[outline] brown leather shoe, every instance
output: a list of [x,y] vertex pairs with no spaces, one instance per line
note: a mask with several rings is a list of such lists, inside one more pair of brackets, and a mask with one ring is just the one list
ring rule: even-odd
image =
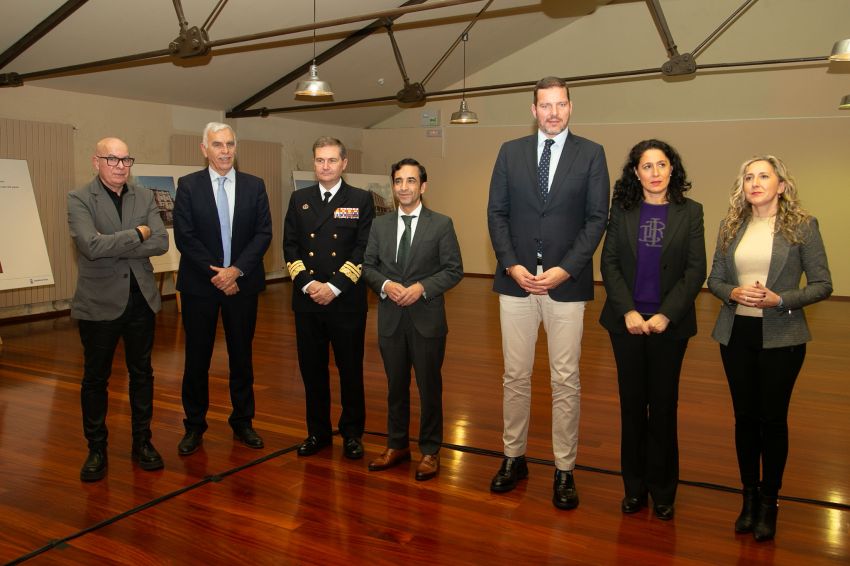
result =
[[415,477],[417,481],[426,481],[436,476],[439,470],[440,464],[440,459],[439,454],[432,454],[430,455],[423,455],[418,465]]
[[368,465],[368,469],[371,471],[380,471],[388,469],[397,465],[404,461],[407,461],[411,459],[410,448],[398,449],[387,448],[379,457],[371,461]]

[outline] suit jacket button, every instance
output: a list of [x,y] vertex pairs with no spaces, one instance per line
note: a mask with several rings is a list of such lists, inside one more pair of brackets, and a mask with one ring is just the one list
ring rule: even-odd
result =
[[310,269],[309,272],[310,275],[313,275],[314,274],[314,270]]
[[312,257],[314,256],[314,252],[310,251],[308,254],[308,256]]
[[331,256],[333,257],[337,257],[335,256],[337,255],[335,251],[333,251],[332,253],[331,251]]
[[332,275],[335,275],[336,274],[335,270],[333,273],[332,271]]
[[309,237],[311,238],[315,238],[315,233],[310,233]]
[[338,237],[336,233],[335,233],[332,235],[333,239],[337,239],[337,237]]

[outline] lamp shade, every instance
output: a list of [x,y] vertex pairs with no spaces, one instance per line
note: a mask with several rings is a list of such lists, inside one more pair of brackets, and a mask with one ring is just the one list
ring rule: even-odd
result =
[[462,99],[459,111],[452,113],[450,123],[455,124],[478,124],[478,118],[476,113],[469,110],[465,99]]
[[834,45],[829,59],[832,61],[850,61],[850,39],[844,39],[836,42]]
[[328,82],[324,81],[319,78],[317,65],[313,64],[310,67],[310,75],[308,79],[300,81],[296,87],[295,96],[308,96],[312,97],[327,96],[333,96],[333,92],[331,86]]

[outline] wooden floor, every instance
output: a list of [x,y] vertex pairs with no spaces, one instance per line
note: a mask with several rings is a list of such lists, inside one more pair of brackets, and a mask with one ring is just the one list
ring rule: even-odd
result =
[[77,475],[85,455],[79,408],[81,349],[75,324],[66,317],[0,327],[0,563],[55,564],[489,564],[849,564],[850,555],[850,302],[831,301],[808,310],[814,337],[791,404],[791,444],[776,541],[759,544],[732,529],[740,501],[733,443],[731,405],[716,346],[708,337],[717,305],[708,293],[698,298],[700,335],[691,341],[682,376],[679,417],[681,479],[674,522],[659,522],[648,511],[625,517],[618,508],[623,491],[618,471],[619,422],[615,372],[608,339],[597,322],[604,291],[587,308],[582,363],[582,408],[577,480],[582,505],[574,512],[557,511],[551,504],[550,400],[544,341],[540,341],[535,370],[529,456],[535,458],[528,481],[509,494],[492,495],[488,488],[501,448],[501,357],[497,299],[488,279],[466,278],[448,297],[450,334],[444,371],[445,441],[442,470],[437,479],[419,484],[412,479],[415,463],[384,472],[368,472],[365,463],[382,449],[386,427],[385,380],[376,343],[375,308],[370,311],[365,362],[367,402],[366,460],[346,461],[337,438],[334,449],[309,458],[298,458],[293,449],[305,434],[303,390],[297,367],[289,283],[273,283],[261,298],[255,356],[257,415],[254,423],[267,445],[256,452],[233,442],[227,423],[226,359],[221,331],[213,362],[210,422],[203,449],[191,457],[179,458],[175,448],[182,435],[180,388],[183,360],[183,332],[174,301],[166,301],[158,320],[154,361],[156,383],[153,437],[167,464],[163,471],[145,472],[131,465],[126,371],[119,351],[110,390],[110,469],[105,481],[83,485]]

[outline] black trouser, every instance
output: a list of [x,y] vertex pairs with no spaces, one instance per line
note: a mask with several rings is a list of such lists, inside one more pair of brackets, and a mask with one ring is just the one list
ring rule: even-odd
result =
[[677,429],[678,378],[689,339],[671,338],[664,334],[638,335],[609,333],[617,366],[621,416],[621,464],[625,492],[628,497],[640,497],[649,491],[655,504],[674,504],[679,475]]
[[423,455],[435,454],[439,451],[443,437],[442,398],[442,383],[441,368],[444,359],[446,336],[425,337],[418,333],[412,321],[408,310],[404,309],[399,326],[393,336],[379,336],[379,344],[388,381],[388,448],[403,449],[409,446],[410,394],[411,366],[414,370],[420,401],[419,447]]
[[735,316],[734,325],[728,346],[720,346],[721,355],[732,398],[735,417],[735,440],[741,481],[744,486],[755,486],[759,484],[761,463],[761,482],[762,492],[767,495],[777,495],[781,485],[788,452],[788,432],[787,417],[794,384],[804,361],[806,348],[805,344],[779,348],[762,348],[762,317]]
[[333,348],[335,363],[339,373],[342,410],[337,427],[344,438],[361,438],[365,427],[365,400],[363,380],[363,364],[366,318],[366,311],[353,312],[295,312],[295,320],[299,367],[305,388],[306,416],[308,434],[317,436],[320,440],[329,440],[332,433],[330,414],[331,396],[329,367],[329,345]]
[[219,314],[221,312],[229,363],[229,386],[232,409],[228,422],[233,429],[251,426],[255,413],[255,404],[253,386],[252,343],[256,326],[258,295],[239,292],[231,296],[224,295],[209,297],[182,293],[182,317],[185,334],[185,357],[182,387],[182,399],[185,415],[184,424],[186,431],[203,432],[207,429],[206,415],[209,405],[209,372],[214,346]]
[[129,397],[131,409],[131,427],[134,441],[151,439],[150,427],[153,409],[153,370],[151,364],[151,355],[154,343],[155,315],[141,293],[130,293],[127,306],[120,317],[111,321],[79,320],[79,331],[84,351],[84,373],[81,386],[81,403],[84,434],[90,449],[102,449],[106,447],[108,434],[106,423],[108,403],[108,382],[111,372],[114,353],[119,339],[123,339],[126,363],[129,375]]

